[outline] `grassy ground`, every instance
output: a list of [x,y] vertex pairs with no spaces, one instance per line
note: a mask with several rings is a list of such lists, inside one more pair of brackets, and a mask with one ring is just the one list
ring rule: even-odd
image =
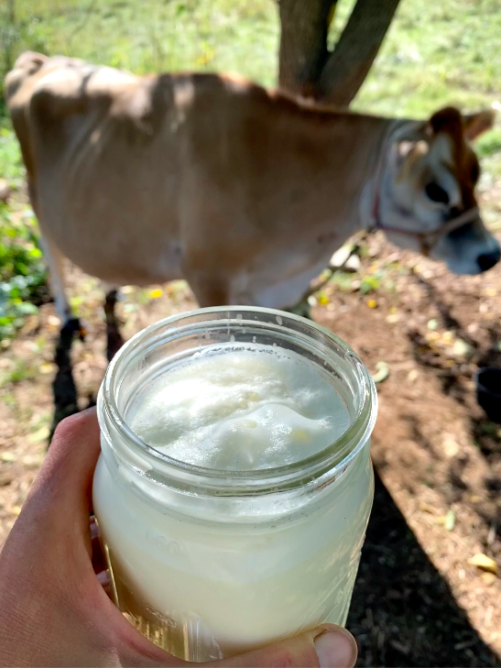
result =
[[[365,249],[359,274],[338,275],[318,299],[315,317],[351,342],[372,370],[381,359],[390,364],[390,377],[381,388],[381,414],[374,441],[374,460],[397,506],[382,489],[376,506],[350,620],[361,644],[360,665],[500,665],[477,635],[501,654],[500,580],[467,564],[474,552],[484,552],[501,561],[499,488],[501,484],[501,432],[477,412],[471,378],[478,365],[501,362],[500,270],[483,277],[451,277],[445,269],[391,249],[377,236]],[[5,3],[0,6],[0,78],[19,53],[27,48],[50,53],[61,53],[140,72],[181,69],[234,70],[269,86],[275,83],[279,29],[274,0],[15,0],[15,25],[8,24]],[[0,417],[0,544],[16,517],[43,456],[53,416],[54,345],[59,326],[44,290],[45,277],[33,214],[23,192],[24,174],[16,141],[0,103],[0,175],[15,191],[8,204],[0,206]],[[437,2],[403,1],[377,62],[354,104],[354,108],[384,115],[423,117],[448,103],[471,111],[501,101],[501,10],[498,0],[444,0]],[[96,392],[105,367],[101,294],[98,283],[73,270],[70,274],[71,303],[90,327],[87,342],[75,344],[72,359],[77,388],[75,403],[82,408]],[[157,318],[194,305],[185,285],[177,283],[149,290],[126,290],[120,306],[126,337]],[[494,231],[501,231],[501,125],[477,143],[483,170],[481,188],[483,215]],[[355,0],[340,0],[330,40],[334,40]],[[457,339],[470,346],[466,359],[453,352]],[[445,528],[445,518],[454,516],[453,528]]]

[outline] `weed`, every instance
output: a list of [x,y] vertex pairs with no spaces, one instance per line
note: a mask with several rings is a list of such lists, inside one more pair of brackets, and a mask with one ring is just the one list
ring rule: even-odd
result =
[[13,217],[6,206],[2,205],[0,209],[0,339],[13,336],[17,328],[21,327],[25,317],[37,312],[36,302],[42,298],[46,282],[46,269],[43,261],[36,224],[25,217],[14,222]]

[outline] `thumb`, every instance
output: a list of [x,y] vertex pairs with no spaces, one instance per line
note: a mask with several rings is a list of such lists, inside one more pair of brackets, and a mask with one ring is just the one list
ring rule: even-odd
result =
[[213,663],[214,668],[273,668],[283,666],[290,668],[351,668],[355,666],[357,655],[357,645],[355,640],[349,632],[343,628],[332,624],[325,624],[294,638],[282,641],[261,649],[228,659]]

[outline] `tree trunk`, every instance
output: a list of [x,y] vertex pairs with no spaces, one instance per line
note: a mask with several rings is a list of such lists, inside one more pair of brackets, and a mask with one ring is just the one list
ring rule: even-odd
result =
[[337,0],[279,0],[281,35],[279,59],[279,86],[291,93],[340,107],[348,107],[363,83],[378,52],[400,0],[358,0],[342,34],[332,54],[327,48],[327,36],[330,22]]
[[7,4],[6,19],[6,24],[4,28],[5,34],[4,61],[5,72],[11,69],[13,64],[12,49],[15,39],[16,21],[15,0],[8,0]]
[[328,56],[327,46],[328,18],[331,7],[335,7],[336,0],[279,0],[279,8],[281,27],[281,33],[279,57],[279,86],[291,93],[305,97],[316,97],[316,85],[320,77]]

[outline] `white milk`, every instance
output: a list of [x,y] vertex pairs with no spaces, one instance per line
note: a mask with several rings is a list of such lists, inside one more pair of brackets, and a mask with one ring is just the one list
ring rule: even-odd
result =
[[[94,480],[94,507],[112,570],[117,604],[144,634],[181,658],[198,661],[230,655],[259,646],[326,621],[345,623],[372,498],[372,473],[366,444],[347,468],[342,466],[333,483],[322,490],[306,480],[300,494],[271,494],[255,499],[209,498],[151,483],[125,466],[101,455]],[[350,413],[335,384],[336,379],[323,368],[296,353],[272,346],[227,344],[211,346],[162,372],[140,388],[125,413],[125,421],[144,442],[173,459],[230,477],[236,472],[253,472],[294,465],[329,448],[350,426]]]
[[147,443],[175,459],[202,467],[227,470],[256,470],[291,464],[321,451],[336,441],[348,428],[350,420],[347,408],[326,372],[293,352],[255,344],[247,344],[244,348],[229,344],[214,351],[212,347],[197,354],[186,363],[161,376],[145,388],[128,414],[128,421],[134,432]]

